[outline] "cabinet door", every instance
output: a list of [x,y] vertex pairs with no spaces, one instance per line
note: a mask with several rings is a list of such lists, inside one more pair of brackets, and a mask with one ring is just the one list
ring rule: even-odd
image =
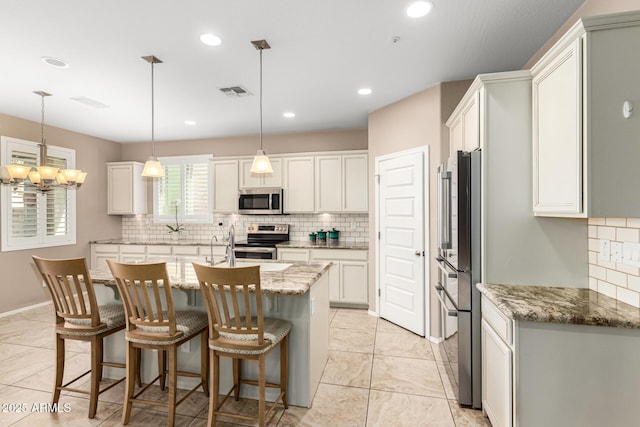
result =
[[118,245],[108,244],[91,244],[91,268],[99,268],[108,269],[106,262],[107,259],[118,261],[119,248]]
[[549,213],[578,214],[583,212],[582,201],[583,182],[582,177],[582,121],[581,117],[582,95],[582,62],[581,39],[577,39],[575,43],[569,46],[533,78],[533,209],[535,213]]
[[342,212],[342,200],[343,196],[342,191],[342,156],[337,155],[331,156],[317,156],[315,160],[316,174],[315,205],[317,212]]
[[144,261],[146,258],[146,245],[120,245],[119,256],[119,261],[121,262],[128,263]]
[[240,170],[240,188],[272,187],[282,187],[282,159],[270,158],[270,161],[273,169],[273,173],[267,174],[253,174],[250,170],[254,159],[239,160]]
[[449,132],[450,152],[450,156],[453,156],[455,152],[459,150],[463,150],[463,124],[462,119],[460,116],[451,126]]
[[479,110],[479,99],[480,93],[478,90],[463,110],[462,114],[463,132],[463,141],[462,146],[464,151],[472,151],[480,148],[480,140],[479,125],[480,121]]
[[340,263],[333,260],[333,264],[330,269],[328,273],[329,281],[329,302],[340,302]]
[[111,163],[107,165],[108,183],[108,214],[118,215],[141,214],[146,214],[146,184],[141,175],[143,167],[142,163],[132,162],[124,162],[122,163]]
[[342,210],[348,212],[368,212],[368,154],[358,154],[356,155],[344,155],[342,158],[342,175],[343,179],[342,204]]
[[483,318],[481,326],[482,360],[482,406],[494,427],[503,427],[512,425],[512,354],[510,349]]
[[308,212],[314,212],[314,196],[315,192],[314,185],[315,180],[314,171],[314,157],[307,157],[284,158],[284,201],[285,213]]
[[228,212],[230,213],[237,212],[238,206],[238,160],[224,160],[222,161],[213,161],[213,212]]
[[341,302],[364,303],[368,303],[368,272],[367,263],[344,261],[339,262],[340,272],[340,284]]

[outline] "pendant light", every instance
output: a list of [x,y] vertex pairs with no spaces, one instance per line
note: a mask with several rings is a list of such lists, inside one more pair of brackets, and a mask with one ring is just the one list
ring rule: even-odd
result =
[[55,187],[61,187],[74,189],[80,187],[86,179],[87,173],[76,169],[60,169],[56,167],[47,165],[47,148],[44,130],[45,126],[44,118],[45,116],[44,98],[52,95],[43,91],[35,91],[33,92],[41,97],[41,141],[39,145],[40,153],[39,152],[40,164],[34,171],[31,167],[20,164],[12,164],[1,167],[0,174],[3,184],[17,185],[22,184],[28,187],[36,187],[40,192],[45,192]]
[[164,176],[164,169],[155,156],[154,127],[154,64],[164,62],[152,55],[150,56],[144,56],[141,58],[151,64],[151,133],[152,153],[146,162],[143,169],[142,176],[147,177],[155,178]]
[[256,49],[260,51],[260,90],[259,94],[260,110],[260,148],[254,157],[251,169],[251,173],[261,174],[274,172],[269,159],[263,149],[263,114],[262,79],[262,55],[264,49],[270,49],[270,46],[266,40],[258,40],[250,42]]

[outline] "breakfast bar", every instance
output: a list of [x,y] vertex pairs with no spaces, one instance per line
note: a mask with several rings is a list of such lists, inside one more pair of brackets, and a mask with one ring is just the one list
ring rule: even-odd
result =
[[[289,347],[289,403],[297,406],[310,407],[328,357],[329,333],[329,271],[332,267],[331,262],[279,262],[257,261],[237,261],[237,266],[260,265],[263,316],[288,320],[292,325]],[[204,263],[201,258],[173,258],[163,259],[147,259],[148,262],[166,261],[173,292],[174,303],[176,310],[184,309],[205,311],[197,279],[191,263],[195,262]],[[90,271],[100,304],[117,301],[119,297],[115,282],[108,269],[101,268]],[[200,367],[200,344],[196,338],[190,348],[188,344],[183,345],[184,349],[178,356],[178,369],[196,372]],[[105,360],[122,358],[125,351],[124,339],[119,333],[105,341]],[[157,357],[148,350],[142,360],[142,382],[148,382],[157,375]],[[267,381],[278,381],[280,369],[278,348],[266,360]],[[232,386],[231,361],[223,358],[221,364],[220,392],[224,393]],[[243,367],[243,377],[257,378],[257,367],[247,362]],[[257,389],[253,387],[242,388],[241,396],[257,400]],[[193,379],[189,378],[178,378],[178,388],[191,388]],[[267,389],[266,399],[273,401],[277,395],[277,390]],[[115,378],[120,373],[107,371],[106,376]],[[223,268],[227,264],[218,264]]]

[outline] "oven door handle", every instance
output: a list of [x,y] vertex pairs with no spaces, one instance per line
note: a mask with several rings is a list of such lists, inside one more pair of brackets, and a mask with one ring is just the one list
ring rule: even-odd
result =
[[459,310],[455,309],[455,305],[451,302],[452,305],[454,305],[454,309],[453,310],[449,309],[445,300],[445,299],[449,299],[445,292],[444,293],[444,289],[440,283],[437,283],[439,284],[435,287],[436,289],[436,295],[438,299],[442,305],[443,309],[447,312],[447,316],[453,317],[457,317],[458,315],[458,311]]
[[447,278],[457,278],[457,271],[451,269],[444,259],[440,257],[437,257],[436,260],[438,268],[445,274]]
[[276,252],[276,248],[266,247],[236,247],[233,252],[244,252],[263,253],[274,253]]

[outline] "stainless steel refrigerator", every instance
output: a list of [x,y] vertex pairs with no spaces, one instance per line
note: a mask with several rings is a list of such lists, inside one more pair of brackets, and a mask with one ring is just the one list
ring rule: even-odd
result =
[[480,294],[475,285],[481,280],[481,253],[480,236],[481,202],[480,196],[481,186],[481,151],[466,152],[458,151],[455,155],[449,158],[446,164],[441,165],[438,170],[438,254],[436,261],[439,268],[438,283],[434,286],[441,305],[444,345],[451,367],[448,371],[451,384],[457,385],[457,397],[460,405],[481,408],[482,391],[480,327],[481,318],[480,307]]

